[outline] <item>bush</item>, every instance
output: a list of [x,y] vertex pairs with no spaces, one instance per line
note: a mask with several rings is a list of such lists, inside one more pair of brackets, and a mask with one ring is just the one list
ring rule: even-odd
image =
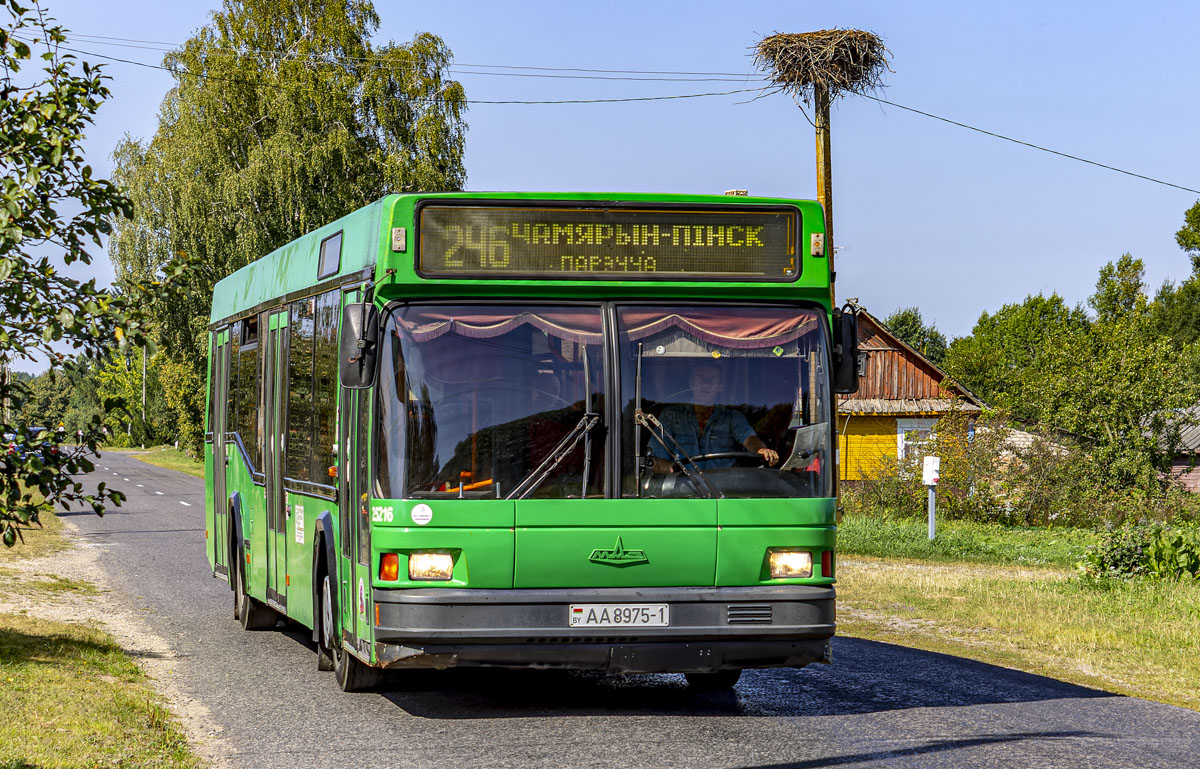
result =
[[1125,579],[1133,577],[1145,577],[1155,579],[1200,579],[1200,527],[1193,525],[1172,526],[1157,522],[1126,523],[1106,533],[1099,544],[1089,548],[1078,568],[1084,576],[1093,579]]
[[921,484],[921,455],[933,455],[941,457],[940,481],[937,490],[937,510],[940,519],[1015,526],[1110,528],[1128,520],[1145,519],[1178,524],[1200,520],[1200,494],[1192,494],[1172,484],[1148,491],[1138,487],[1112,488],[1103,481],[1110,473],[1096,456],[1062,436],[1045,436],[1009,430],[1006,416],[999,412],[969,413],[955,408],[940,418],[936,432],[916,451],[901,459],[881,458],[873,479],[843,484],[841,504],[847,512],[885,519],[924,517],[927,506],[927,491]]

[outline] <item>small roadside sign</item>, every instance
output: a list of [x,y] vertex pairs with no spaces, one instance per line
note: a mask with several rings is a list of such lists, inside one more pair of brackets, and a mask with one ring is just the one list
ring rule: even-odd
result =
[[923,462],[923,485],[928,486],[935,486],[939,483],[940,463],[940,457],[932,456],[925,456]]

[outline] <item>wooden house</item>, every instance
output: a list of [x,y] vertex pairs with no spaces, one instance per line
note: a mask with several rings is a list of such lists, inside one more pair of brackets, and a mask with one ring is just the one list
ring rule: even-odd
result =
[[904,455],[912,444],[928,436],[941,416],[953,408],[968,412],[980,412],[984,404],[970,392],[947,381],[947,374],[916,350],[897,338],[876,317],[861,309],[858,316],[859,340],[859,389],[857,393],[838,396],[839,480],[854,481],[878,477],[884,468]]
[[1188,420],[1180,435],[1180,445],[1172,461],[1171,477],[1188,491],[1200,492],[1200,405],[1196,405],[1182,412]]

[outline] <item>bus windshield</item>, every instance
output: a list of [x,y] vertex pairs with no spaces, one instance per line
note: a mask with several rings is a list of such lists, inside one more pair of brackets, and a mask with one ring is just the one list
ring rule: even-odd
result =
[[818,497],[832,494],[830,400],[823,328],[816,310],[788,307],[671,307],[621,307],[617,312],[621,367],[623,464],[622,495],[628,497]]
[[[601,306],[479,305],[405,305],[390,312],[382,341],[376,474],[380,497],[426,499],[604,498],[608,439],[620,440],[622,461],[615,485],[619,496],[655,498],[752,498],[823,497],[832,494],[830,397],[823,326],[818,310],[789,306],[617,306],[615,328],[607,335]],[[620,425],[606,424],[605,403],[606,337],[620,360]]]
[[381,362],[381,425],[377,474],[383,495],[412,498],[563,498],[604,496],[603,406],[602,319],[600,307],[474,306],[409,305],[392,312],[386,329]]

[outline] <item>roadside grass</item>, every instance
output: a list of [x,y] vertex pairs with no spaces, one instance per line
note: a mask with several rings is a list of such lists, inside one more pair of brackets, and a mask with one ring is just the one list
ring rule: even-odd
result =
[[1018,565],[1072,567],[1083,558],[1088,546],[1098,542],[1099,536],[1088,529],[1009,527],[961,521],[938,521],[935,540],[931,543],[928,538],[927,521],[910,519],[885,519],[856,515],[844,515],[838,525],[837,544],[839,555],[864,555],[885,558],[904,558],[946,562],[959,561]]
[[13,561],[45,557],[68,549],[69,544],[63,535],[63,523],[55,514],[39,516],[41,525],[20,526],[20,540],[11,548],[0,545],[0,566]]
[[161,704],[138,667],[107,635],[90,627],[46,621],[22,615],[0,614],[0,712],[5,713],[5,726],[0,732],[0,766],[45,768],[97,766],[144,767],[195,767],[200,766],[170,714]]
[[1200,583],[1132,581],[1090,586],[1063,569],[920,563],[859,557],[843,559],[838,572],[839,633],[972,658],[1101,689],[1200,710]]
[[[4,728],[0,730],[0,769],[35,767],[41,769],[116,766],[129,769],[190,768],[200,766],[177,723],[135,663],[107,633],[90,626],[63,623],[32,616],[27,608],[19,613],[0,612],[0,713],[4,713]],[[43,565],[28,562],[67,550],[71,546],[59,517],[50,514],[43,519],[44,527],[22,531],[26,541],[11,548],[0,547],[0,603],[43,607],[61,601],[84,600],[100,591],[90,582],[74,580],[40,570]]]
[[182,472],[200,478],[205,478],[204,463],[188,456],[182,451],[171,446],[164,445],[150,448],[146,450],[112,449],[104,449],[101,453],[118,451],[129,455],[138,460],[152,465]]
[[18,595],[43,599],[63,595],[94,595],[100,593],[95,585],[88,582],[69,580],[57,575],[40,573],[29,574],[13,569],[0,568],[0,597]]

